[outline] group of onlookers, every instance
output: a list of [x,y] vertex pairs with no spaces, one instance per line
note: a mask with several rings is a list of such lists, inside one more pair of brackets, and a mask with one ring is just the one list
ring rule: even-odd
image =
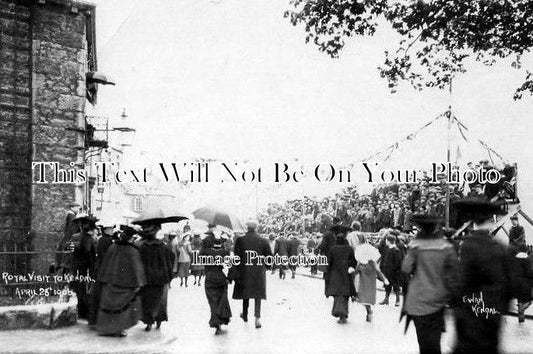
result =
[[[355,223],[353,232],[340,224],[340,220],[325,234],[318,248],[319,252],[328,255],[328,267],[324,273],[325,295],[334,297],[332,315],[339,318],[339,323],[346,323],[348,316],[349,298],[364,305],[367,311],[367,322],[372,320],[372,306],[376,301],[376,278],[385,284],[385,300],[380,304],[388,304],[390,295],[393,290],[396,296],[395,306],[401,306],[402,316],[406,318],[406,331],[410,322],[414,323],[421,353],[440,353],[440,338],[445,325],[444,312],[448,307],[452,311],[457,334],[456,353],[498,353],[501,316],[508,311],[511,299],[516,298],[518,302],[519,323],[524,321],[524,312],[532,302],[533,268],[533,254],[528,255],[523,229],[518,223],[517,217],[513,215],[509,246],[494,239],[491,220],[493,215],[503,213],[499,204],[476,198],[468,198],[455,203],[458,212],[471,221],[471,227],[460,241],[449,237],[449,230],[442,228],[443,220],[439,215],[416,214],[411,218],[417,229],[416,237],[407,244],[394,232],[389,232],[378,247],[370,246],[365,239],[365,233],[359,232],[359,225]],[[401,303],[401,293],[405,299]]]
[[[203,265],[192,264],[194,251],[200,255],[227,256],[232,251],[242,259],[247,259],[246,251],[253,251],[262,256],[296,256],[302,252],[327,256],[328,265],[311,272],[324,271],[325,297],[333,297],[332,315],[341,323],[347,322],[350,298],[366,308],[366,321],[372,322],[378,279],[385,285],[385,296],[380,305],[388,305],[393,292],[395,306],[401,306],[402,317],[406,317],[406,329],[410,322],[414,323],[421,353],[440,353],[440,335],[444,328],[444,312],[448,308],[452,309],[457,331],[456,353],[497,352],[501,317],[507,311],[512,297],[518,300],[519,321],[524,322],[524,311],[532,304],[533,254],[528,254],[523,227],[519,225],[517,216],[512,216],[508,247],[495,240],[489,221],[494,215],[504,212],[499,204],[481,199],[466,198],[455,202],[454,206],[462,217],[472,222],[464,238],[458,239],[450,237],[454,233],[442,227],[443,219],[441,214],[414,213],[410,218],[417,231],[414,239],[409,240],[397,230],[389,229],[375,246],[370,243],[360,223],[355,221],[349,229],[337,216],[319,240],[314,234],[303,243],[297,232],[274,234],[262,238],[256,231],[258,222],[247,222],[247,233],[233,240],[214,232],[216,226],[210,224],[205,237],[191,233],[187,226],[179,239],[173,235],[163,241],[156,237],[164,220],[160,218],[147,217],[136,220],[137,228],[123,227],[118,231],[111,225],[102,225],[100,238],[95,237],[96,219],[83,213],[68,219],[77,231],[62,242],[61,248],[74,251],[58,260],[59,272],[91,276],[96,282],[72,281],[71,286],[78,296],[78,314],[102,335],[121,336],[140,319],[145,323],[147,332],[168,319],[166,307],[169,286],[174,277],[180,277],[180,285],[188,285],[187,280],[191,272],[200,287],[203,274],[206,295],[211,311],[209,323],[217,335],[224,332],[221,326],[228,324],[232,315],[228,297],[228,284],[234,282],[233,299],[243,300],[241,317],[244,322],[248,321],[249,301],[254,298],[255,328],[261,328],[261,303],[266,297],[266,264],[242,262],[225,273],[221,264]],[[278,264],[280,278],[285,279],[287,266]],[[290,268],[294,279],[296,267],[292,264]]]
[[[331,197],[320,199],[315,199],[307,197],[287,201],[281,204],[277,203],[270,203],[264,213],[259,214],[259,221],[262,226],[259,232],[268,233],[273,232],[279,234],[285,231],[314,232],[325,233],[332,225],[332,218],[336,217],[340,219],[342,225],[349,226],[358,221],[363,232],[377,232],[384,228],[393,228],[409,234],[413,228],[411,214],[428,214],[444,217],[446,210],[446,201],[448,193],[451,203],[466,197],[480,197],[494,202],[499,201],[516,200],[516,168],[512,166],[505,166],[501,171],[501,180],[496,184],[447,184],[445,179],[437,177],[437,181],[432,181],[433,176],[425,172],[414,183],[394,183],[378,185],[368,194],[360,194],[354,186],[348,187]],[[480,161],[477,165],[469,164],[468,168],[488,170],[492,168],[488,161]],[[450,219],[454,223],[455,215],[453,211]]]

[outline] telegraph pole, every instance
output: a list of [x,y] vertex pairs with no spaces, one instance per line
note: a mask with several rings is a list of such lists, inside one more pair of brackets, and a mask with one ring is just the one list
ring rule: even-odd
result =
[[[452,111],[452,103],[453,77],[451,77],[449,84],[449,90],[450,100],[448,112],[447,129],[447,159],[448,167],[451,161],[450,134],[453,114]],[[445,220],[445,227],[449,228],[450,224],[450,181],[447,181],[446,186],[446,197]]]

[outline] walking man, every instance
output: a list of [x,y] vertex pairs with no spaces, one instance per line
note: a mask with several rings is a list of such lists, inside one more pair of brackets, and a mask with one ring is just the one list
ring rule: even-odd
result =
[[[247,231],[245,235],[236,239],[235,243],[234,252],[235,256],[239,256],[241,261],[237,268],[238,277],[235,281],[233,299],[243,299],[243,310],[240,317],[246,322],[248,321],[248,309],[250,299],[254,299],[255,305],[254,313],[255,319],[255,328],[261,328],[260,317],[261,319],[261,300],[266,300],[266,267],[264,262],[260,263],[258,257],[265,256],[272,256],[271,248],[267,240],[261,237],[256,233],[257,221],[250,221],[246,223],[247,227]],[[255,255],[251,258],[249,255]]]

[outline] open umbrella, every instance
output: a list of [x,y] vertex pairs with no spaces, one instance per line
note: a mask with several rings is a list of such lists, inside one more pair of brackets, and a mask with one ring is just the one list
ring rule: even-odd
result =
[[133,224],[141,224],[148,221],[161,223],[178,222],[181,220],[188,219],[188,218],[185,214],[174,211],[165,210],[161,208],[156,208],[154,209],[150,209],[143,212],[139,217],[132,221]]
[[86,73],[86,78],[87,82],[91,82],[96,83],[107,85],[115,85],[115,83],[113,79],[101,72],[95,71],[91,71]]
[[237,217],[222,210],[212,207],[204,207],[196,210],[192,213],[195,218],[204,220],[210,224],[212,224],[226,227],[234,231],[245,231],[241,223]]

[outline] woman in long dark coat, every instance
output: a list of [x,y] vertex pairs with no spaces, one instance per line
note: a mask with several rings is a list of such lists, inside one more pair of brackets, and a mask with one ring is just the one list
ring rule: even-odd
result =
[[141,298],[143,310],[142,320],[147,326],[145,330],[150,331],[154,322],[156,322],[157,328],[160,328],[161,322],[168,320],[166,305],[166,293],[168,290],[168,285],[171,281],[173,277],[173,252],[160,240],[156,239],[157,232],[161,229],[161,225],[160,221],[154,220],[145,220],[139,223],[142,228],[141,235],[144,241],[139,248],[146,275],[146,284],[141,291]]
[[[71,271],[73,276],[79,275],[84,277],[89,276],[93,278],[96,264],[96,242],[93,236],[96,227],[95,223],[97,219],[91,216],[84,214],[80,214],[73,220],[80,225],[80,232],[73,235],[67,247],[73,250],[72,257]],[[89,318],[91,298],[90,297],[90,289],[94,284],[84,281],[75,280],[69,284],[77,296],[78,302],[77,309],[79,318]]]
[[[223,271],[223,265],[205,265],[205,292],[210,307],[211,315],[209,322],[209,326],[216,329],[215,334],[217,335],[223,333],[220,325],[227,325],[229,322],[232,315],[230,305],[228,299],[228,280]],[[231,253],[223,248],[224,239],[215,239],[212,246],[209,248],[204,248],[199,255],[213,256],[215,258],[229,256]]]
[[141,316],[141,305],[139,295],[141,287],[145,285],[146,279],[144,270],[138,248],[131,241],[133,233],[123,233],[120,240],[109,247],[99,271],[98,280],[103,284],[102,289],[97,320],[97,330],[100,335],[121,336],[126,336],[125,330],[136,325]]
[[[196,285],[201,286],[201,281],[204,274],[205,270],[203,265],[191,264],[190,267],[190,274],[193,275],[194,279],[194,284],[192,285]],[[199,234],[195,234],[193,239],[191,243],[191,248],[193,253],[197,252],[201,252],[200,251],[202,247],[202,241]]]
[[336,238],[336,244],[331,249],[328,255],[328,267],[326,275],[326,297],[333,296],[334,300],[332,312],[332,315],[339,318],[339,323],[345,323],[348,316],[348,302],[350,297],[356,296],[353,275],[349,273],[349,267],[353,274],[357,265],[354,255],[353,249],[349,246],[344,233],[340,233]]

